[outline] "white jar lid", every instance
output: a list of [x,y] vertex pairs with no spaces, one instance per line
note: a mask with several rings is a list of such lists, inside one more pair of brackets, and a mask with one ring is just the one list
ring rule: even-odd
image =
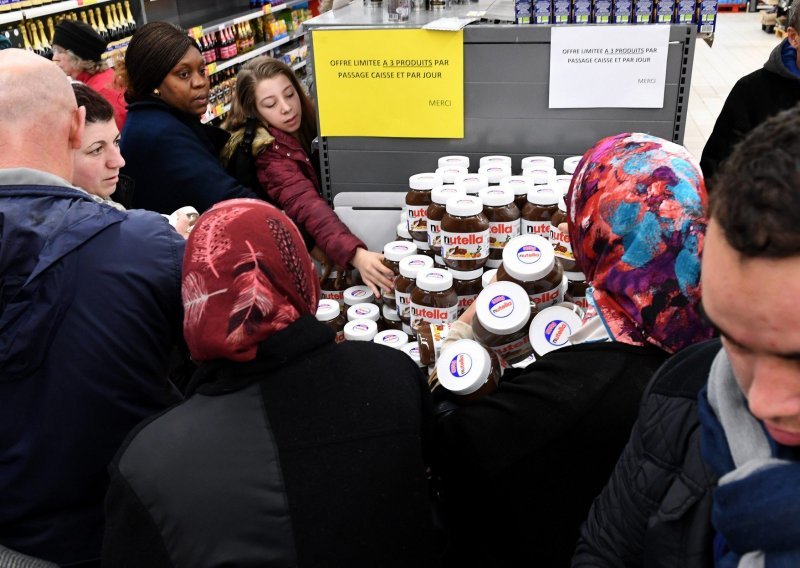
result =
[[490,285],[491,281],[495,276],[497,272],[497,269],[490,269],[492,270],[487,270],[483,273],[482,280],[482,287],[485,288]]
[[558,204],[560,193],[552,185],[537,185],[527,193],[527,201],[536,205],[547,206]]
[[561,194],[566,196],[569,190],[570,185],[572,180],[572,175],[557,175],[555,181],[555,187],[559,190]]
[[424,367],[424,365],[420,359],[419,345],[417,341],[413,341],[415,342],[410,342],[400,347],[400,350],[406,354],[416,363],[418,367]]
[[440,292],[452,287],[453,283],[452,275],[444,269],[432,268],[418,272],[416,280],[416,286],[423,290],[434,292]]
[[453,184],[455,180],[456,176],[463,175],[468,173],[468,167],[450,165],[446,166],[437,168],[435,173],[439,175],[442,179],[444,183],[449,184]]
[[507,187],[511,189],[515,195],[527,195],[528,191],[534,187],[533,181],[531,179],[524,176],[510,176],[501,180],[500,187]]
[[446,207],[447,214],[463,217],[477,215],[483,212],[483,202],[479,197],[468,195],[460,196],[456,199],[448,200]]
[[411,239],[411,236],[408,230],[407,222],[402,222],[397,225],[396,232],[397,236],[407,239]]
[[387,305],[384,304],[382,308],[382,314],[384,319],[391,321],[400,321],[401,319],[396,310],[391,308]]
[[430,244],[426,241],[413,241],[414,245],[416,246],[418,250],[430,250]]
[[409,338],[407,334],[402,331],[396,330],[386,330],[376,334],[372,341],[375,343],[385,345],[393,348],[398,349],[408,343]]
[[473,280],[482,277],[483,273],[483,269],[481,268],[475,270],[469,271],[459,271],[449,268],[448,267],[448,272],[452,275],[454,280],[464,281]]
[[537,185],[544,184],[554,184],[557,173],[556,168],[546,168],[537,166],[523,170],[523,175],[532,179],[533,183]]
[[521,169],[524,170],[528,168],[537,167],[555,168],[555,162],[554,158],[546,156],[530,156],[522,159],[521,164]]
[[553,247],[548,240],[538,235],[521,235],[510,240],[503,250],[503,268],[510,276],[518,280],[527,281],[537,280],[547,275],[553,268],[555,264],[555,256]]
[[582,319],[572,310],[563,306],[550,306],[539,312],[534,318],[529,330],[529,337],[535,353],[540,356],[565,346],[569,344],[569,337],[582,327]]
[[412,254],[416,254],[417,248],[413,243],[406,241],[393,241],[385,244],[383,252],[386,259],[393,262],[398,262],[403,258]]
[[473,393],[489,380],[492,366],[491,359],[488,353],[481,345],[474,341],[466,339],[461,339],[447,346],[442,352],[436,364],[436,368],[439,381],[442,386],[455,394],[466,395]]
[[347,288],[344,292],[343,300],[346,305],[351,306],[361,303],[372,303],[375,299],[374,294],[368,286],[364,285],[358,285]]
[[512,166],[512,161],[509,156],[499,155],[481,156],[479,163],[479,168],[485,167],[491,165],[504,164],[510,169]]
[[433,188],[441,186],[443,182],[441,176],[432,172],[427,173],[421,173],[410,176],[409,181],[409,187],[413,190],[432,190]]
[[462,188],[466,194],[477,194],[482,189],[488,186],[488,178],[483,174],[478,173],[474,174],[470,173],[462,176],[458,176],[455,181],[455,185]]
[[369,303],[360,303],[350,306],[347,310],[347,315],[348,321],[352,321],[366,319],[377,322],[380,315],[380,309],[377,305]]
[[324,299],[320,299],[316,313],[316,319],[321,322],[330,321],[337,318],[340,314],[340,305],[336,300]]
[[563,163],[563,169],[566,173],[570,174],[574,174],[575,170],[576,170],[579,163],[583,156],[574,156],[566,158]]
[[411,255],[404,258],[400,261],[399,268],[400,274],[406,278],[415,279],[420,270],[433,267],[434,261],[429,256],[416,254],[418,255]]
[[492,164],[480,167],[478,173],[486,175],[488,182],[492,184],[499,184],[503,178],[511,176],[511,169],[510,165],[500,164]]
[[586,277],[583,272],[569,272],[565,271],[565,276],[568,281],[575,282],[586,282]]
[[438,159],[438,167],[455,166],[461,166],[469,169],[470,161],[468,156],[455,155],[449,156],[443,156]]
[[483,201],[484,205],[494,207],[508,205],[514,201],[514,195],[510,188],[504,187],[493,187],[484,189],[479,192],[479,196]]
[[453,197],[466,194],[464,188],[456,185],[444,186],[432,190],[431,196],[432,202],[442,205],[446,204],[447,200]]
[[376,322],[368,319],[359,319],[348,322],[344,327],[344,335],[346,340],[359,341],[372,341],[377,333],[377,326]]
[[507,335],[519,331],[528,321],[531,315],[530,298],[525,290],[517,283],[502,281],[491,284],[480,293],[476,299],[476,314],[482,326],[491,333],[499,335]]

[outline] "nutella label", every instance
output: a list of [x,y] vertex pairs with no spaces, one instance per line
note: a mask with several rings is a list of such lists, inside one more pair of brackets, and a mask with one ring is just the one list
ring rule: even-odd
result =
[[321,290],[320,299],[328,299],[336,301],[341,305],[343,304],[344,291],[340,290]]
[[381,341],[383,344],[390,345],[396,345],[400,343],[401,339],[400,335],[395,333],[389,333],[383,335]]
[[538,309],[540,310],[563,301],[563,290],[561,286],[556,286],[556,287],[548,291],[535,294],[530,294],[529,297],[535,302]]
[[412,328],[418,328],[423,321],[436,325],[445,324],[449,324],[453,322],[457,319],[457,314],[458,306],[455,305],[451,307],[443,308],[432,307],[421,305],[411,302],[410,305],[410,319]]
[[566,344],[572,332],[570,326],[566,322],[559,320],[552,320],[546,327],[544,332],[546,341],[552,345],[558,347],[560,347]]
[[497,318],[504,318],[510,315],[514,310],[514,303],[512,299],[505,295],[497,295],[490,300],[488,308],[490,313]]
[[550,238],[550,233],[552,225],[549,221],[530,221],[523,219],[521,221],[521,234],[536,235],[542,236],[548,239]]
[[431,247],[441,247],[441,221],[431,220],[429,219],[427,222],[428,242]]
[[411,295],[410,293],[400,292],[395,291],[395,296],[398,316],[402,319],[410,319],[410,299]]
[[428,205],[423,205],[419,206],[415,205],[408,205],[407,208],[408,228],[409,232],[427,232],[427,213]]
[[457,307],[459,316],[470,307],[477,297],[477,294],[471,294],[473,295],[458,296],[458,303]]
[[335,337],[335,341],[336,343],[340,343],[345,341],[345,336],[343,331],[338,331]]
[[490,234],[489,247],[492,249],[498,249],[502,250],[511,239],[519,235],[520,229],[520,225],[519,221],[513,221],[509,222],[490,222]]
[[542,254],[540,249],[534,245],[525,245],[517,249],[516,255],[518,260],[524,264],[534,264],[540,260]]
[[356,319],[361,319],[366,317],[370,314],[370,310],[365,307],[359,306],[353,310],[353,313],[357,315],[359,317],[357,318],[353,318]]
[[490,230],[474,233],[456,233],[441,231],[442,255],[444,259],[457,260],[469,260],[484,259],[488,257],[489,253],[489,248]]
[[555,256],[560,259],[574,262],[575,258],[573,253],[569,235],[565,233],[556,227],[551,225],[549,232],[551,244],[553,245]]
[[572,302],[584,310],[584,312],[588,310],[589,306],[589,303],[586,296],[572,296]]
[[472,365],[471,357],[465,353],[460,353],[451,360],[449,367],[450,374],[455,377],[460,378],[466,376],[471,369]]
[[526,333],[519,339],[503,345],[493,347],[492,351],[501,358],[504,363],[508,360],[515,361],[522,357],[528,357],[532,350],[529,334]]

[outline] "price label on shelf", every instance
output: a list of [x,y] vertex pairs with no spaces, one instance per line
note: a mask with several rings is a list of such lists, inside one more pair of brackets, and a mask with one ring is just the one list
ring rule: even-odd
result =
[[204,35],[202,26],[198,26],[191,28],[189,31],[189,35],[196,40],[199,40]]
[[216,73],[217,71],[217,63],[215,62],[210,62],[212,63],[208,63],[206,67],[207,75],[211,75]]

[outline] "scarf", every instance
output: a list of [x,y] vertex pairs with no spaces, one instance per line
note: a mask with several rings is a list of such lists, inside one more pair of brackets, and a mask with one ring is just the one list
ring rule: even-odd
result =
[[616,135],[599,141],[583,156],[566,197],[569,233],[577,263],[593,286],[593,299],[599,315],[614,340],[634,345],[652,344],[670,353],[711,337],[713,332],[700,315],[700,261],[706,224],[707,195],[699,166],[683,147],[650,135],[633,133]]
[[314,266],[297,228],[285,214],[271,205],[255,199],[235,199],[218,203],[199,218],[188,238],[183,264],[182,293],[184,312],[184,335],[192,357],[197,361],[224,359],[242,362],[255,359],[259,344],[304,315],[315,315],[320,289]]
[[708,384],[700,393],[698,408],[701,426],[701,450],[704,458],[718,478],[718,485],[713,494],[712,522],[718,536],[715,551],[715,563],[718,568],[786,568],[800,566],[800,462],[780,459],[780,454],[790,453],[790,449],[777,445],[769,436],[761,424],[748,410],[745,398],[737,383],[725,350],[721,349],[712,364]]

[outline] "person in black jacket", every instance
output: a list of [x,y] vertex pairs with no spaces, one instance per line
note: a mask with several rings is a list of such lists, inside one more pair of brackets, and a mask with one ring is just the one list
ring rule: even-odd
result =
[[701,166],[709,191],[713,190],[715,183],[714,179],[723,161],[728,158],[735,145],[745,137],[750,131],[769,117],[794,106],[800,101],[800,56],[797,51],[800,44],[800,0],[795,0],[789,11],[787,25],[787,36],[771,53],[764,67],[738,80],[728,96],[702,153]]
[[768,119],[739,144],[720,174],[718,185],[711,198],[711,214],[702,266],[703,306],[719,331],[722,343],[716,340],[675,356],[657,373],[644,398],[638,422],[609,482],[595,502],[582,531],[572,566],[646,566],[695,568],[718,566],[800,566],[800,366],[800,328],[796,325],[800,284],[800,177],[796,159],[800,152],[800,109],[795,108]]
[[415,364],[402,352],[371,343],[351,342],[336,344],[334,331],[314,318],[321,288],[299,231],[281,211],[258,200],[230,200],[202,215],[189,236],[183,269],[184,333],[193,359],[202,363],[189,388],[186,402],[141,425],[126,441],[110,468],[111,482],[106,501],[106,528],[102,558],[105,566],[178,567],[230,566],[289,567],[424,567],[434,565],[432,522],[423,452],[433,420],[429,394]]
[[[606,482],[630,434],[642,392],[655,371],[671,353],[712,336],[699,314],[699,260],[706,223],[706,195],[698,165],[684,148],[651,135],[622,134],[601,140],[583,156],[567,198],[569,232],[576,260],[593,286],[590,296],[597,312],[571,340],[573,344],[545,355],[521,371],[507,370],[496,392],[476,402],[466,404],[438,417],[438,450],[443,481],[442,496],[454,532],[448,560],[448,566],[500,567],[543,566],[550,568],[568,565],[583,521],[594,498]],[[472,335],[468,325],[474,310],[467,310],[455,329],[458,336]]]

